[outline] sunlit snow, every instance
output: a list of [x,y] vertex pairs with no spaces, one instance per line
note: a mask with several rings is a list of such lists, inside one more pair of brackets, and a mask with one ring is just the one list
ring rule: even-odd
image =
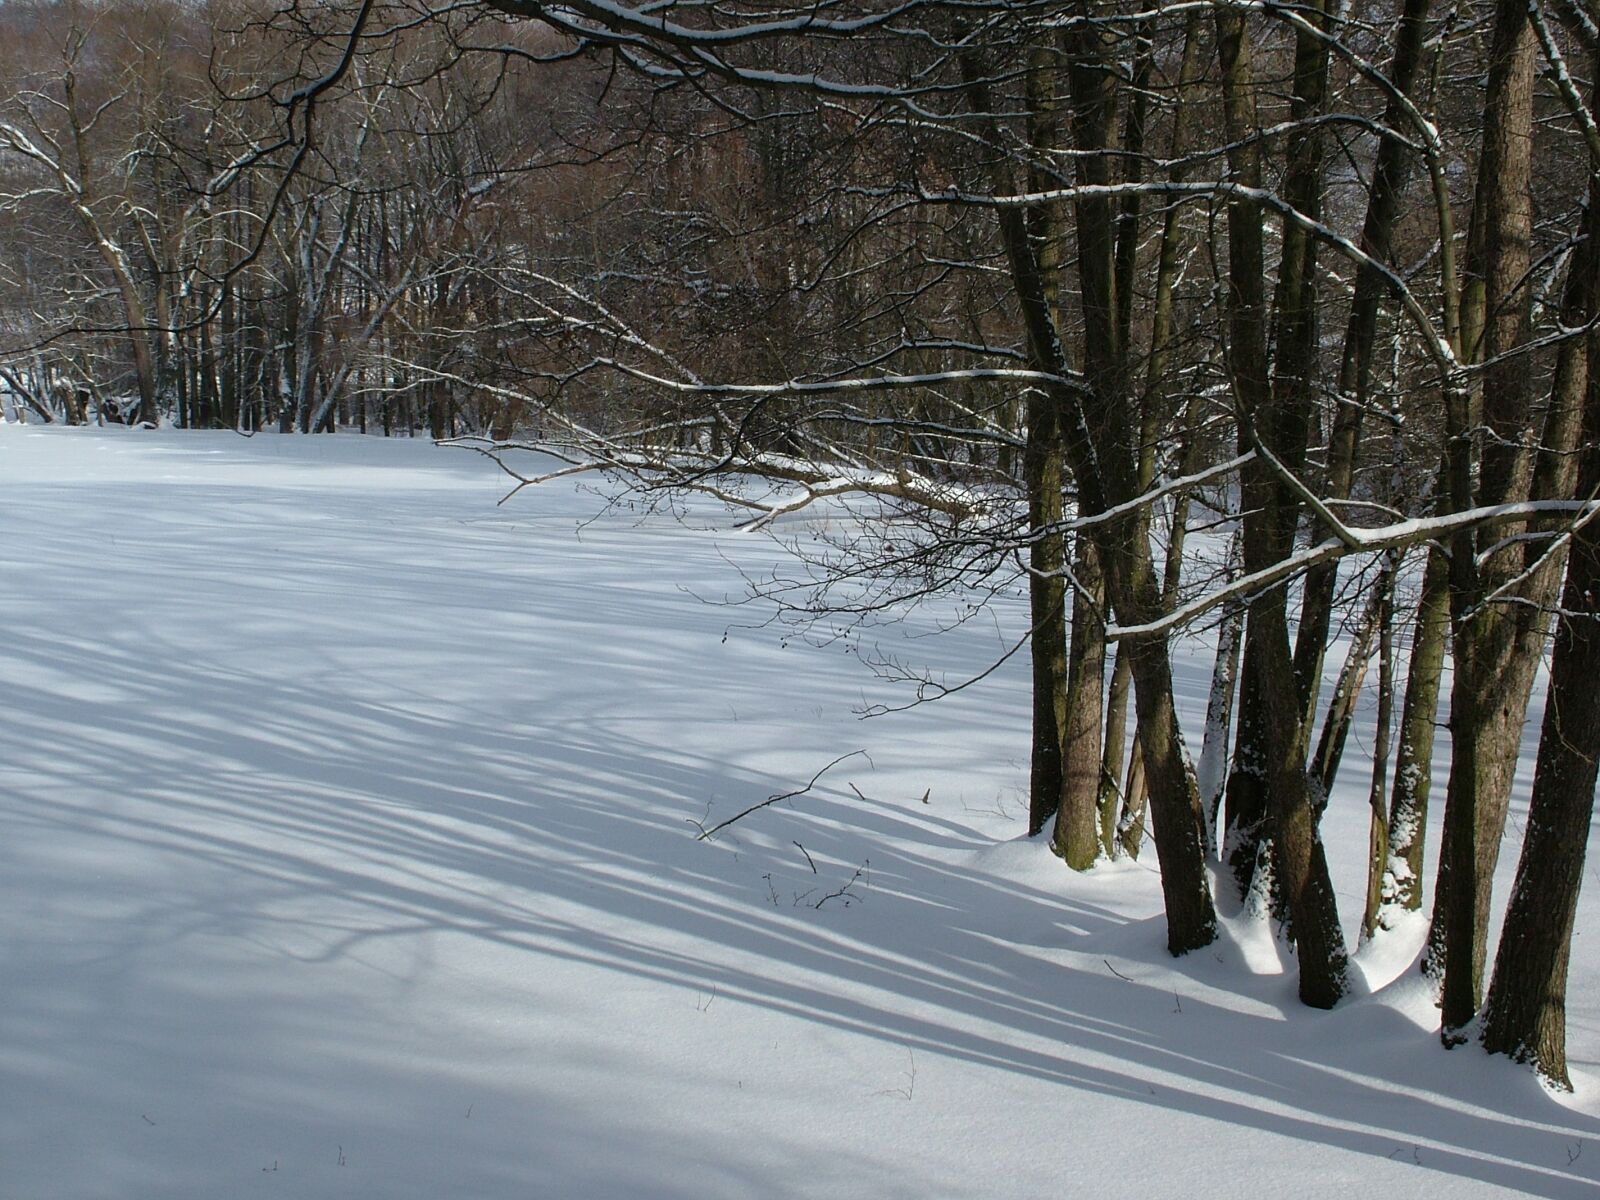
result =
[[[761,1197],[908,1198],[1306,1196],[1595,1196],[1600,1185],[1600,961],[1600,880],[1587,880],[1568,1009],[1576,1097],[1554,1097],[1507,1060],[1440,1048],[1427,991],[1411,967],[1423,930],[1408,922],[1357,957],[1358,995],[1330,1014],[1303,1009],[1271,928],[1233,916],[1215,947],[1177,961],[1166,956],[1153,857],[1075,877],[1023,833],[1029,708],[1023,657],[953,698],[862,722],[860,710],[907,700],[850,651],[877,649],[957,678],[982,670],[1026,628],[1020,605],[931,637],[948,614],[934,608],[821,647],[735,603],[782,550],[707,502],[681,522],[616,507],[571,480],[526,490],[502,507],[503,477],[478,455],[417,442],[7,426],[0,427],[0,700],[0,1196],[7,1200],[297,1198]],[[1326,833],[1346,921],[1354,925],[1364,889],[1367,717],[1353,736]],[[1203,637],[1179,650],[1180,690],[1191,740],[1199,737],[1212,663]],[[705,843],[693,835],[854,752],[800,797],[762,809]],[[1516,858],[1524,778],[1502,856],[1501,900]]]

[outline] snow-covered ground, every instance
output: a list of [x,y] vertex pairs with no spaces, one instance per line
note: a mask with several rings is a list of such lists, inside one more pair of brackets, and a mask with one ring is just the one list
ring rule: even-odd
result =
[[[1600,962],[1600,880],[1589,880],[1568,1009],[1577,1096],[1555,1097],[1506,1060],[1440,1048],[1412,960],[1421,931],[1402,930],[1360,956],[1361,994],[1330,1014],[1301,1009],[1272,938],[1238,919],[1209,953],[1167,958],[1153,863],[1121,864],[1075,878],[1022,833],[1028,710],[1022,661],[949,700],[862,723],[861,706],[905,700],[836,644],[821,649],[720,604],[779,552],[707,509],[690,525],[612,510],[568,482],[528,490],[501,508],[502,478],[477,455],[402,441],[0,426],[0,1200],[534,1197],[1215,1197],[1259,1194],[1600,1195]],[[986,663],[1022,625],[1016,609],[933,638],[937,611],[876,631],[886,650],[958,675]],[[1354,741],[1327,832],[1347,919],[1360,904],[1366,816],[1359,744]],[[806,794],[747,817],[707,844],[693,832],[805,780],[854,749]],[[1190,727],[1201,717],[1210,655],[1198,642],[1180,658]],[[1504,851],[1501,894],[1516,857],[1518,810]]]

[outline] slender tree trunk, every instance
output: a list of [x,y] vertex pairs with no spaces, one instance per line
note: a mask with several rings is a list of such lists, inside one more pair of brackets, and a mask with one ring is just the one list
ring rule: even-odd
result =
[[[1058,531],[1063,518],[1063,467],[1058,406],[1053,398],[1037,390],[1030,392],[1025,406],[1027,426],[1023,462],[1032,540],[1029,548],[1031,643],[1033,682],[1029,822],[1030,836],[1038,834],[1061,807],[1065,782],[1063,747],[1069,708],[1068,647],[1064,536]],[[1038,155],[1053,152],[1058,146],[1054,58],[1045,48],[1034,48],[1027,78],[1030,142]],[[1026,213],[1027,227],[1035,251],[1044,299],[1053,319],[1058,309],[1058,279],[1063,232],[1059,205],[1038,205]],[[1056,848],[1070,864],[1082,861],[1084,850],[1074,844],[1069,855],[1059,838]],[[1045,185],[1038,165],[1031,164],[1029,184],[1037,190]]]
[[1312,776],[1320,788],[1319,808],[1325,806],[1335,780],[1346,740],[1353,722],[1374,646],[1388,609],[1393,580],[1390,570],[1385,567],[1374,582],[1365,608],[1352,633],[1350,646],[1332,697],[1312,763]]
[[[1063,786],[1062,736],[1066,715],[1067,650],[1062,542],[1058,534],[1035,537],[1029,549],[1033,713],[1030,782],[1030,835],[1039,833],[1060,807]],[[1049,449],[1054,437],[1055,418],[1051,404],[1042,398],[1028,402],[1029,430],[1024,456],[1030,529],[1038,531],[1062,520],[1060,458]]]
[[1439,695],[1449,629],[1448,561],[1436,547],[1428,552],[1415,623],[1400,723],[1395,772],[1387,824],[1388,843],[1381,891],[1383,902],[1407,911],[1420,911],[1422,905],[1427,819]]
[[[1238,724],[1226,794],[1227,833],[1223,851],[1241,899],[1257,888],[1259,870],[1268,860],[1267,750],[1264,695],[1259,691],[1261,623],[1252,610],[1246,622]],[[1226,212],[1228,254],[1226,288],[1228,335],[1225,360],[1236,408],[1248,413],[1268,410],[1271,392],[1268,369],[1264,246],[1260,212],[1248,201],[1230,200]],[[1244,187],[1255,188],[1262,184],[1261,154],[1247,18],[1241,10],[1219,9],[1215,18],[1221,66],[1224,122],[1229,142],[1229,174]]]
[[[1333,890],[1317,828],[1317,810],[1306,773],[1310,725],[1296,684],[1284,589],[1274,587],[1251,602],[1246,669],[1258,698],[1273,848],[1273,870],[1296,946],[1301,1000],[1312,1007],[1330,1007],[1345,993],[1346,954]],[[1274,355],[1271,389],[1259,389],[1260,365],[1234,346],[1236,406],[1245,443],[1267,449],[1291,472],[1302,468],[1310,433],[1312,384],[1317,370],[1315,241],[1303,226],[1285,220],[1280,231],[1282,249],[1273,307]],[[1327,75],[1327,44],[1312,33],[1298,32],[1296,42],[1292,115],[1301,123],[1289,134],[1283,196],[1297,210],[1315,219],[1319,211],[1322,152],[1320,129],[1312,119],[1321,111]],[[1244,556],[1246,572],[1262,571],[1292,552],[1300,502],[1259,459],[1244,469]],[[1234,205],[1229,208],[1230,304],[1235,325],[1254,338],[1257,277],[1240,277],[1260,262],[1260,219],[1237,220]],[[1237,32],[1237,45],[1225,57],[1225,95],[1249,83],[1240,71],[1244,31],[1229,29],[1232,13],[1218,17],[1224,39]],[[1323,22],[1320,3],[1302,10],[1315,25]],[[1237,228],[1241,254],[1232,253]]]
[[[1154,434],[1160,420],[1167,390],[1166,369],[1174,320],[1174,289],[1178,274],[1182,235],[1177,206],[1169,206],[1164,214],[1156,267],[1149,356],[1141,415],[1139,455],[1140,487],[1148,487],[1154,471]],[[1121,850],[1119,812],[1125,805],[1123,790],[1127,705],[1131,675],[1131,655],[1120,645],[1116,652],[1107,702],[1098,798],[1101,843],[1105,854],[1114,858]],[[1200,15],[1197,9],[1186,20],[1169,150],[1172,159],[1180,158],[1186,145],[1193,112],[1188,98],[1203,70],[1199,46]],[[1131,200],[1120,210],[1116,249],[1116,293],[1119,299],[1118,338],[1126,345],[1131,335],[1130,313],[1137,254],[1138,208]],[[1145,113],[1137,100],[1129,121],[1128,141],[1143,144]],[[1152,68],[1148,54],[1141,57],[1141,69],[1147,73]],[[1180,538],[1181,517],[1174,524],[1174,538]],[[1181,166],[1171,172],[1174,179],[1183,177]],[[1133,753],[1136,764],[1140,753],[1136,742]]]
[[1126,735],[1126,719],[1131,681],[1131,657],[1120,643],[1115,654],[1111,682],[1106,702],[1107,713],[1097,800],[1101,846],[1107,857],[1116,857],[1119,852],[1117,837],[1118,815],[1121,804],[1124,769],[1127,754]]
[[1268,824],[1264,699],[1255,681],[1260,673],[1255,661],[1260,653],[1250,636],[1250,615],[1245,616],[1235,740],[1225,787],[1224,824],[1221,853],[1238,896],[1246,900],[1264,883],[1263,869],[1270,871],[1270,832]]
[[1145,838],[1148,804],[1148,790],[1145,775],[1140,737],[1136,734],[1132,745],[1127,785],[1117,823],[1116,836],[1120,851],[1128,857],[1137,860]]
[[1101,755],[1101,725],[1105,646],[1104,585],[1098,548],[1092,536],[1077,537],[1073,572],[1078,585],[1074,593],[1068,670],[1068,696],[1062,740],[1062,790],[1053,839],[1054,849],[1072,869],[1085,870],[1094,865],[1100,850],[1096,813]]
[[1243,606],[1231,606],[1226,609],[1220,626],[1208,700],[1203,746],[1197,770],[1197,778],[1211,851],[1219,852],[1218,820],[1225,780],[1226,755],[1236,692],[1244,618]]
[[1385,801],[1387,790],[1387,766],[1390,752],[1394,683],[1393,608],[1394,578],[1400,565],[1396,554],[1385,567],[1385,585],[1379,617],[1379,686],[1376,731],[1372,757],[1372,776],[1369,792],[1369,853],[1367,897],[1362,919],[1362,938],[1369,938],[1377,931],[1383,895],[1382,887],[1390,850],[1389,824]]
[[[1503,927],[1483,1021],[1482,1041],[1486,1049],[1532,1062],[1546,1078],[1570,1091],[1565,1052],[1565,998],[1573,928],[1592,820],[1600,755],[1600,705],[1595,702],[1595,679],[1600,676],[1600,520],[1591,518],[1572,535],[1556,630],[1547,699],[1523,848]],[[1541,456],[1534,468],[1533,496],[1573,493],[1591,499],[1600,493],[1600,335],[1591,324],[1600,304],[1600,179],[1592,173],[1579,246],[1572,259],[1561,320],[1568,329],[1591,325],[1586,337],[1563,343],[1556,369]],[[1600,69],[1599,48],[1591,59],[1591,80]],[[1592,116],[1596,84],[1592,83],[1587,105]],[[1600,157],[1591,150],[1591,168],[1600,169]],[[1563,453],[1569,444],[1582,447],[1577,455]]]

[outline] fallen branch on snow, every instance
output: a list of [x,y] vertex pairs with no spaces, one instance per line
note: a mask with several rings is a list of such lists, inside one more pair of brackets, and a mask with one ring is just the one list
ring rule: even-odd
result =
[[703,841],[711,839],[719,831],[749,815],[775,803],[808,793],[823,775],[841,762],[857,756],[865,757],[871,765],[871,760],[864,749],[850,752],[840,756],[827,764],[816,773],[804,787],[788,792],[771,796],[708,829],[704,829],[697,835],[696,840]]

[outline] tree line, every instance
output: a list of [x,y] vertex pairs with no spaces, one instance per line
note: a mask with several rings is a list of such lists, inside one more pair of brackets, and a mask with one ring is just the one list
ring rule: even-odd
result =
[[[1371,815],[1362,937],[1382,937],[1397,913],[1433,904],[1423,968],[1437,986],[1447,1044],[1473,1036],[1566,1084],[1564,989],[1597,775],[1600,590],[1600,105],[1600,10],[1592,0],[1184,0],[828,0],[810,5],[491,0],[439,10],[405,3],[33,4],[0,10],[12,47],[0,112],[0,232],[9,268],[0,381],[35,419],[476,436],[491,454],[519,441],[657,492],[708,490],[767,526],[805,505],[847,496],[849,521],[811,552],[811,575],[764,589],[797,612],[840,623],[921,594],[1026,587],[1033,691],[1029,823],[1074,870],[1155,844],[1173,954],[1216,938],[1213,880],[1281,923],[1295,947],[1302,1000],[1329,1008],[1348,991],[1348,951],[1319,828],[1366,675],[1376,674],[1379,734],[1366,763]],[[1491,889],[1540,661],[1551,663],[1524,845],[1491,967]],[[1197,621],[1216,625],[1218,653],[1200,761],[1190,763],[1174,695],[1171,647]],[[1440,722],[1449,728],[1449,772],[1435,790],[1431,763]],[[1430,868],[1423,835],[1442,790],[1443,837]],[[1323,661],[1341,629],[1348,657]]]

